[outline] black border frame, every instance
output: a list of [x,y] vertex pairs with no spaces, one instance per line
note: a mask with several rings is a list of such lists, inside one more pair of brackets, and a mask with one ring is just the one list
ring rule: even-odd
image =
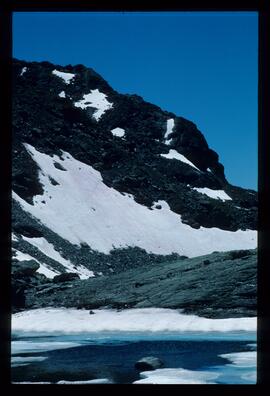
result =
[[[270,318],[269,292],[270,270],[270,210],[266,210],[270,204],[270,155],[267,151],[270,146],[269,110],[267,108],[270,102],[269,77],[270,70],[269,57],[269,40],[270,36],[268,0],[246,1],[235,0],[219,1],[210,0],[199,3],[195,0],[184,0],[175,4],[172,0],[167,0],[165,6],[161,3],[142,5],[138,2],[132,3],[118,1],[64,0],[3,0],[0,4],[0,94],[0,117],[2,129],[0,136],[0,182],[1,186],[0,205],[0,256],[1,260],[0,269],[0,385],[11,387],[15,390],[36,391],[49,390],[41,385],[33,387],[26,385],[22,388],[10,382],[11,377],[10,362],[10,326],[11,308],[10,287],[11,279],[10,272],[11,236],[11,119],[12,112],[11,101],[12,27],[12,12],[19,12],[52,11],[56,12],[83,11],[227,11],[255,11],[259,13],[259,50],[258,121],[258,166],[259,180],[258,184],[259,202],[258,227],[258,335],[257,385],[205,385],[201,386],[191,385],[158,386],[161,390],[192,391],[220,392],[224,390],[230,394],[235,391],[239,394],[249,391],[262,392],[262,385],[270,385],[270,379]],[[76,387],[76,392],[81,391],[97,390],[95,385],[89,388],[82,385]],[[74,387],[64,386],[56,389],[65,392],[74,391]],[[146,386],[147,391],[157,390],[157,386]],[[101,390],[110,390],[107,384],[107,388],[97,388]],[[138,389],[145,388],[145,384]],[[137,391],[137,387],[131,389]],[[114,385],[113,390],[117,390]]]

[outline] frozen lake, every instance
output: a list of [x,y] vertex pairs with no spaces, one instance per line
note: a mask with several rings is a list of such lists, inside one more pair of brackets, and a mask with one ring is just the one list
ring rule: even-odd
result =
[[[230,326],[227,327],[217,319],[211,319],[207,324],[200,318],[193,316],[180,314],[174,310],[159,309],[129,310],[125,313],[109,311],[111,330],[101,329],[98,315],[91,315],[87,312],[78,312],[79,317],[75,320],[71,310],[62,310],[62,315],[69,314],[70,325],[65,327],[64,315],[61,323],[53,324],[51,315],[60,312],[52,309],[30,311],[26,313],[16,314],[13,323],[12,360],[12,381],[23,383],[52,383],[91,384],[95,383],[112,384],[141,383],[166,384],[256,384],[256,332],[251,323],[253,318],[243,318],[243,330],[239,324],[241,317],[237,322],[231,319],[224,323]],[[134,366],[135,362],[146,356],[156,356],[164,362],[164,367],[155,371],[139,372]],[[134,315],[141,318],[141,330],[134,330],[135,323],[124,323],[123,318],[127,314],[134,319]],[[155,314],[160,320],[159,326],[150,329],[151,315]],[[148,324],[145,320],[146,327],[142,329],[143,317],[148,311]],[[112,326],[113,317],[122,318],[117,325]],[[97,311],[103,318],[107,310]],[[175,328],[184,326],[185,330]],[[169,324],[175,329],[170,331]],[[133,330],[127,329],[132,326]]]

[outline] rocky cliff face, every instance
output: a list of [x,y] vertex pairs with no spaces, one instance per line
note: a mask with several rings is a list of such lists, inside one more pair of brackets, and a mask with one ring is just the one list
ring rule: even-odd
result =
[[77,273],[81,279],[101,276],[141,267],[142,265],[172,261],[184,256],[193,257],[217,251],[256,248],[257,211],[257,192],[230,185],[226,179],[223,166],[219,162],[217,153],[210,149],[203,135],[192,122],[147,102],[137,95],[124,95],[117,93],[97,72],[82,65],[62,66],[44,62],[39,63],[13,60],[13,222],[14,263],[33,259],[39,266],[38,272],[47,279],[66,272]]

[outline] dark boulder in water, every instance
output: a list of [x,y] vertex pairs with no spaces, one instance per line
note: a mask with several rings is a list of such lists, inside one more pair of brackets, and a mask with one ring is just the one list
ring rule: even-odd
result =
[[150,356],[148,357],[144,357],[135,363],[135,368],[141,371],[154,370],[163,367],[164,365],[163,361],[156,357]]

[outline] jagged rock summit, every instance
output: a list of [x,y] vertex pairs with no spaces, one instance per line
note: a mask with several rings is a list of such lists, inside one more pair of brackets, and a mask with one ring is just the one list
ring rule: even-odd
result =
[[240,249],[251,249],[256,247],[257,210],[257,192],[230,185],[226,179],[223,166],[219,162],[217,153],[210,149],[203,135],[192,122],[144,101],[139,95],[126,95],[118,93],[95,71],[82,65],[70,66],[54,65],[48,62],[27,62],[14,59],[13,64],[13,163],[12,171],[13,193],[13,262],[35,260],[39,265],[38,272],[48,278],[67,272],[77,273],[81,279],[117,273],[132,268],[173,260],[180,256],[193,257],[220,251]]

